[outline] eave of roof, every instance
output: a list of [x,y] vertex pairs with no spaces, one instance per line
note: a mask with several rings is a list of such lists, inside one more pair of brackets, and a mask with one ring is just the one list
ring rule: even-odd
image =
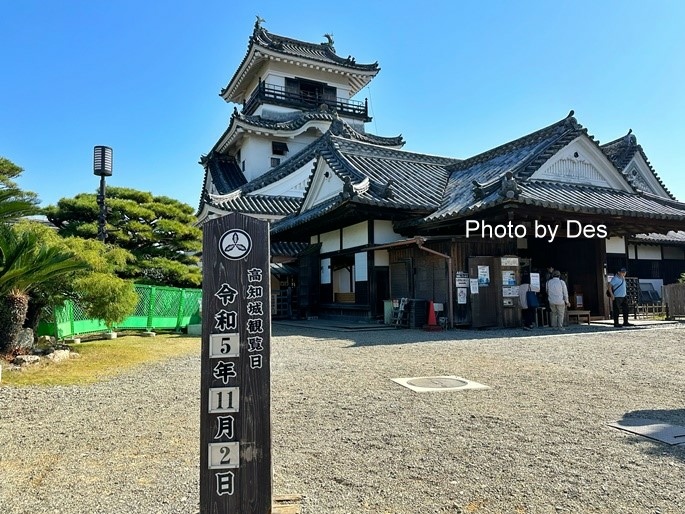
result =
[[534,180],[518,183],[521,190],[517,198],[508,198],[501,195],[499,190],[495,190],[483,198],[456,211],[439,214],[434,213],[421,219],[417,219],[400,223],[403,228],[443,224],[466,218],[500,205],[527,206],[542,208],[562,212],[594,215],[621,216],[627,218],[676,221],[685,223],[685,203],[670,200],[648,193],[630,193],[602,187]]
[[229,125],[212,149],[212,152],[223,152],[234,139],[239,128],[246,130],[256,129],[260,132],[271,132],[274,137],[290,136],[296,132],[302,132],[308,124],[322,122],[330,123],[329,128],[333,133],[356,140],[382,146],[401,147],[406,143],[401,135],[386,137],[359,131],[342,119],[334,112],[325,112],[317,110],[291,113],[285,114],[282,119],[270,119],[262,116],[248,115],[243,114],[234,109]]
[[248,214],[255,214],[273,216],[286,216],[296,212],[301,203],[301,199],[297,198],[282,196],[254,195],[243,195],[237,194],[230,197],[219,198],[210,196],[210,204],[215,207],[227,211],[233,211]]
[[659,244],[668,243],[678,245],[685,245],[685,231],[682,230],[678,231],[670,231],[665,234],[654,233],[644,234],[638,234],[628,239],[634,242],[649,244]]

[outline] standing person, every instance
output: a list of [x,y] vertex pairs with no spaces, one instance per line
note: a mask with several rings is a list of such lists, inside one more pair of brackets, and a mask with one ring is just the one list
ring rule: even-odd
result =
[[532,291],[530,287],[530,275],[526,273],[523,276],[521,285],[519,287],[519,294],[520,306],[522,310],[522,316],[523,328],[526,330],[530,330],[534,327],[535,310],[536,306],[530,304],[533,303],[528,301],[527,293]]
[[628,309],[627,286],[625,280],[626,268],[621,268],[613,278],[612,278],[607,285],[607,292],[612,301],[612,310],[614,323],[614,327],[620,327],[619,322],[619,308],[622,312],[623,316],[623,326],[633,326],[628,321]]
[[547,291],[548,299],[551,311],[551,326],[556,327],[562,330],[564,329],[565,308],[570,305],[569,300],[567,287],[564,281],[560,279],[560,272],[556,269],[552,274],[552,279],[547,282]]

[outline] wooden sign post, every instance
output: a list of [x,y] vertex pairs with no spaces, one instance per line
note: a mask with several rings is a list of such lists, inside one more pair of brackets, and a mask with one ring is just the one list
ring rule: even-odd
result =
[[203,269],[200,455],[200,513],[205,514],[270,514],[272,506],[271,432],[270,407],[270,272],[268,223],[236,213],[232,213],[224,217],[208,221],[203,227]]

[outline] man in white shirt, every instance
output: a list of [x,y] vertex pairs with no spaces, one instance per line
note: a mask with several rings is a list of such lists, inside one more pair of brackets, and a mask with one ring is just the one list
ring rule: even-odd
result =
[[567,287],[564,281],[560,279],[560,272],[556,269],[553,273],[552,278],[547,283],[546,287],[551,314],[551,326],[564,330],[565,308],[570,305]]

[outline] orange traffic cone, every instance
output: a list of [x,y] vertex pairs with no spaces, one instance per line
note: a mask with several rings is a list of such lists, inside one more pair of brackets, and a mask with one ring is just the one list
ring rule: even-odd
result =
[[436,316],[434,306],[434,302],[431,300],[428,307],[428,315],[427,324],[423,328],[424,330],[431,331],[441,330],[443,328],[437,324]]
[[428,313],[428,320],[427,324],[430,325],[437,325],[437,323],[434,306],[434,302],[432,300],[429,302]]

